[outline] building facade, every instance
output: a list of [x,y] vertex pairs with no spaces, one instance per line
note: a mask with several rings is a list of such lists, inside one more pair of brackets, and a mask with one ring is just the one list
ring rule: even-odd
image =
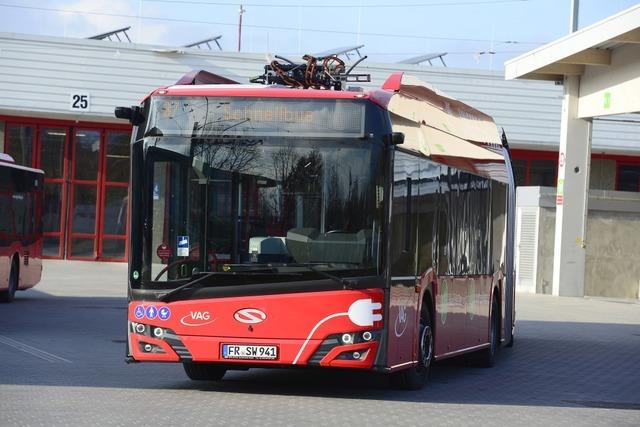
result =
[[[154,88],[175,83],[184,74],[195,69],[203,69],[243,83],[262,72],[268,55],[210,51],[193,48],[177,48],[93,40],[0,33],[0,147],[0,152],[8,153],[20,164],[41,168],[45,171],[44,253],[47,258],[116,261],[125,261],[127,256],[127,225],[130,127],[113,117],[114,107],[135,105]],[[393,71],[404,71],[493,116],[497,124],[506,130],[512,148],[517,182],[521,185],[555,186],[557,167],[562,89],[548,82],[505,81],[503,74],[496,72],[429,67],[401,64],[369,64],[365,62],[357,69],[372,76],[372,82],[366,85],[379,87]],[[637,114],[594,122],[591,188],[602,190],[640,191],[640,139]]]

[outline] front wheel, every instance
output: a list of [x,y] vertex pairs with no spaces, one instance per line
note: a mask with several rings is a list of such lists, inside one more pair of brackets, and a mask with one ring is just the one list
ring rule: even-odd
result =
[[420,320],[420,332],[418,344],[418,354],[419,358],[417,366],[412,367],[392,374],[391,380],[393,385],[397,388],[408,390],[419,390],[426,384],[433,356],[434,342],[431,318],[429,307],[423,303]]
[[185,362],[183,365],[185,372],[191,380],[202,381],[218,381],[222,379],[226,372],[227,369],[213,363],[191,362]]
[[19,272],[17,263],[15,259],[11,262],[11,268],[9,276],[8,285],[8,289],[4,291],[0,291],[0,302],[6,302],[8,303],[13,301],[18,285],[19,278],[18,277]]

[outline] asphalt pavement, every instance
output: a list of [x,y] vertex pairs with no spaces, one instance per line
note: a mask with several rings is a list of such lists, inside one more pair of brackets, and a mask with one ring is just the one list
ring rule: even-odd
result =
[[315,425],[429,426],[490,425],[535,426],[640,426],[640,305],[638,301],[517,295],[517,333],[514,348],[501,348],[495,368],[476,368],[463,359],[434,364],[428,386],[417,392],[390,390],[385,377],[371,374],[321,370],[255,370],[228,373],[222,382],[201,383],[188,380],[179,364],[124,364],[126,329],[126,264],[46,261],[43,281],[35,289],[18,293],[13,304],[0,305],[0,426],[103,425],[173,425],[290,426]]

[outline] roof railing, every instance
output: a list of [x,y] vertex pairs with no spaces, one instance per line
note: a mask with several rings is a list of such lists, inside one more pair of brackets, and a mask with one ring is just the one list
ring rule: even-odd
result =
[[401,64],[405,64],[418,65],[424,62],[428,62],[432,67],[433,65],[432,60],[439,59],[441,60],[443,66],[446,67],[446,64],[443,58],[448,52],[442,52],[440,53],[431,53],[410,58],[397,62],[397,63]]
[[132,43],[127,32],[132,27],[128,26],[129,27],[124,27],[119,29],[96,35],[95,36],[87,37],[87,39],[102,40],[106,39],[110,41],[114,41],[111,37],[117,38],[118,43],[123,41],[119,34],[124,36],[129,43]]
[[184,45],[183,46],[183,47],[192,48],[197,48],[201,49],[205,44],[207,46],[209,50],[213,50],[210,44],[208,43],[212,42],[216,42],[215,43],[221,52],[222,50],[221,46],[218,40],[222,38],[222,34],[217,36],[211,37],[200,41]]

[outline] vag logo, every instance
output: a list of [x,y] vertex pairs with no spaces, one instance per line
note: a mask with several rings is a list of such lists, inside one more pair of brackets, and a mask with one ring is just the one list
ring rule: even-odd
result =
[[215,321],[215,318],[212,318],[210,311],[190,311],[187,315],[183,316],[180,320],[181,323],[186,326],[200,326],[212,323]]
[[252,308],[245,308],[239,310],[235,312],[234,317],[238,322],[250,324],[260,323],[267,319],[267,315],[260,310]]

